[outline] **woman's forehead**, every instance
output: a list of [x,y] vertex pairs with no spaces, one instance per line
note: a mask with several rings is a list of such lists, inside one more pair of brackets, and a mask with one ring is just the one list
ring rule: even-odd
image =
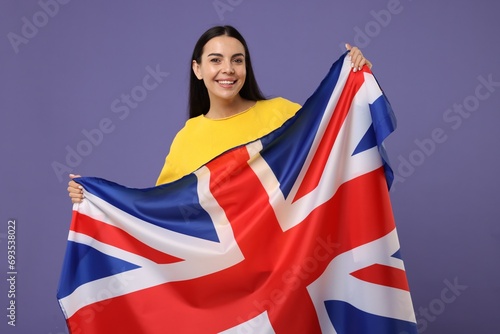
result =
[[243,45],[240,41],[235,38],[223,35],[224,36],[218,36],[213,38],[206,43],[203,49],[203,54],[217,53],[224,55],[230,55],[238,53],[245,54],[245,50]]

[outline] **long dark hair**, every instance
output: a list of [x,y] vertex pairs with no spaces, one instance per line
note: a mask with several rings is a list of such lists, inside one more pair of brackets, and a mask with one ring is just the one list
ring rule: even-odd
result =
[[213,38],[224,35],[235,38],[243,44],[245,52],[246,79],[239,93],[242,98],[254,101],[265,100],[265,98],[260,90],[256,81],[251,62],[250,54],[246,42],[241,34],[232,26],[227,25],[225,26],[215,26],[206,31],[198,40],[193,51],[190,63],[190,77],[189,100],[189,119],[197,116],[206,114],[209,110],[210,106],[210,102],[208,92],[203,81],[197,78],[192,69],[192,60],[196,61],[197,63],[201,63],[201,58],[205,44]]

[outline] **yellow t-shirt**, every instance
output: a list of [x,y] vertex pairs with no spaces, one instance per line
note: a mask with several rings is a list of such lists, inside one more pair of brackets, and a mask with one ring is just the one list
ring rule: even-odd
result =
[[255,140],[269,133],[278,128],[298,111],[302,106],[280,97],[267,100],[257,101],[255,105],[245,111],[229,117],[220,119],[209,119],[203,115],[189,119],[184,126],[177,134],[172,143],[163,168],[157,180],[157,185],[169,183],[193,172],[220,154],[230,149]]

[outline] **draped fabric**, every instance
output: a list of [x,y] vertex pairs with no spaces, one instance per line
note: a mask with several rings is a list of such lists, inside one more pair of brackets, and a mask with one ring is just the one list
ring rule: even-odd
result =
[[71,333],[256,333],[303,334],[328,333],[417,333],[413,308],[389,197],[392,173],[382,141],[395,129],[395,120],[390,105],[370,70],[366,68],[353,73],[347,53],[334,63],[324,80],[299,111],[281,127],[258,140],[227,151],[193,173],[171,183],[146,189],[132,189],[100,178],[81,178],[77,180],[84,188],[85,200],[80,204],[75,204],[57,297]]

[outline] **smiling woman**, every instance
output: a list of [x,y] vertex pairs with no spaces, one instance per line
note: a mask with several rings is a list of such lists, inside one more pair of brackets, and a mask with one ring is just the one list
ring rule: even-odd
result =
[[258,87],[252,67],[250,54],[245,40],[237,30],[230,26],[218,26],[207,30],[199,39],[195,46],[191,60],[190,98],[189,102],[190,116],[184,127],[175,137],[157,182],[158,185],[173,181],[187,175],[222,153],[232,148],[257,139],[279,127],[299,109],[300,105],[281,98],[266,100]]
[[[300,109],[300,105],[282,98],[266,99],[261,92],[256,81],[247,44],[243,37],[233,26],[217,26],[208,30],[201,36],[196,44],[191,58],[190,97],[189,102],[190,118],[174,139],[162,170],[157,181],[157,185],[173,181],[194,171],[217,156],[230,149],[257,139],[278,128]],[[351,51],[354,69],[370,62],[363,58],[359,49],[355,48]]]

